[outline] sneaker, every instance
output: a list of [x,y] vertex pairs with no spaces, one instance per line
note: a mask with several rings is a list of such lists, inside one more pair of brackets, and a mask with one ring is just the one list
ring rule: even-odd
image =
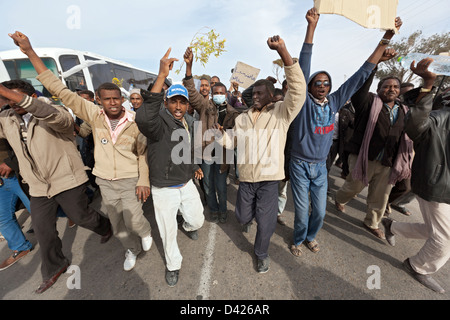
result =
[[149,236],[144,237],[141,239],[142,245],[143,250],[147,252],[148,251],[149,251],[152,245],[153,240],[151,235],[147,235]]
[[129,271],[133,269],[135,265],[137,257],[136,255],[135,255],[128,249],[125,255],[126,258],[124,262],[124,269],[125,271]]
[[194,240],[198,240],[198,234],[197,230],[193,231],[188,231],[187,234],[190,239]]
[[29,253],[32,249],[28,249],[30,250],[19,251],[15,250],[12,255],[3,262],[0,266],[0,271],[4,270],[8,268],[14,264]]
[[413,277],[415,279],[423,285],[430,289],[434,291],[442,294],[446,291],[441,287],[439,283],[429,275],[425,275],[417,273],[412,267],[408,257],[403,263],[403,265],[407,272],[411,274]]
[[387,241],[391,246],[395,246],[395,236],[391,231],[391,227],[393,220],[389,218],[383,218],[381,222],[384,227],[385,231],[385,237]]
[[170,287],[174,287],[177,283],[178,282],[179,270],[176,270],[172,271],[166,270],[166,272],[165,276],[166,282],[169,286]]
[[264,273],[268,272],[269,268],[270,260],[268,256],[267,258],[263,259],[258,259],[257,266],[257,272],[260,273]]

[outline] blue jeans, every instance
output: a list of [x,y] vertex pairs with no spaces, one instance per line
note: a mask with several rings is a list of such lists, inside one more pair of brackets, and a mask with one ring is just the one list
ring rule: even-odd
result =
[[213,163],[209,164],[203,162],[201,166],[204,175],[203,182],[204,189],[208,207],[211,213],[218,213],[216,212],[225,213],[227,210],[227,186],[226,184],[227,172],[220,173],[220,164]]
[[32,245],[25,237],[20,226],[19,225],[15,214],[17,201],[19,197],[26,208],[30,213],[30,202],[29,200],[21,188],[17,178],[15,176],[8,178],[2,178],[4,184],[0,188],[0,231],[7,241],[10,249],[13,250],[23,251],[31,249]]
[[[292,158],[290,162],[290,179],[295,209],[294,230],[294,244],[299,245],[305,240],[309,242],[314,240],[318,232],[322,226],[326,211],[327,191],[328,184],[327,175],[326,161],[318,163],[309,163],[298,159]],[[312,210],[309,215],[310,198]]]

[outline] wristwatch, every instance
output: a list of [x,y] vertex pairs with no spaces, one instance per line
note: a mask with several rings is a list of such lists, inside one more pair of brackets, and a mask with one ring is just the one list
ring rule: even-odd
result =
[[390,39],[388,39],[382,38],[379,43],[381,45],[388,45],[390,43]]

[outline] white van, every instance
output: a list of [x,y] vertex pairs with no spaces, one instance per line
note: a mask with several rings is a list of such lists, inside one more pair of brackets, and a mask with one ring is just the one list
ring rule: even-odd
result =
[[10,80],[10,77],[2,60],[0,55],[0,83],[6,81]]
[[[43,61],[46,66],[56,75],[60,77],[68,88],[74,91],[80,88],[94,92],[99,85],[106,82],[114,83],[119,82],[121,89],[127,93],[133,88],[147,89],[150,84],[156,79],[157,74],[152,72],[137,68],[127,63],[93,53],[63,48],[35,48],[36,53]],[[2,51],[0,55],[3,61],[1,65],[7,70],[0,70],[3,79],[4,74],[11,79],[20,79],[29,82],[39,91],[45,96],[49,97],[49,94],[39,81],[35,79],[37,74],[27,56],[18,49],[14,50]]]

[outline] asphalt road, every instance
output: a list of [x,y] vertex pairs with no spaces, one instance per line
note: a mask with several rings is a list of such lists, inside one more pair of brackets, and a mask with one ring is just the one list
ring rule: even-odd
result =
[[[57,226],[63,245],[63,250],[72,263],[71,272],[66,273],[48,290],[40,295],[33,293],[41,282],[39,246],[32,234],[25,234],[36,247],[31,253],[13,266],[0,272],[0,300],[115,300],[192,301],[192,305],[201,301],[247,301],[261,304],[269,300],[281,301],[314,300],[448,300],[450,296],[450,264],[445,265],[434,277],[447,290],[446,294],[438,294],[422,286],[403,270],[402,261],[418,252],[424,241],[398,238],[394,248],[367,232],[362,225],[366,207],[366,189],[347,205],[347,214],[339,213],[334,206],[334,202],[329,199],[324,224],[317,238],[321,248],[320,253],[312,253],[304,246],[302,257],[294,257],[288,249],[292,241],[293,225],[293,205],[290,190],[285,214],[287,226],[278,225],[272,239],[269,251],[271,261],[269,273],[257,274],[253,248],[256,229],[254,224],[249,233],[243,233],[233,213],[229,215],[228,223],[216,224],[210,222],[207,210],[205,210],[206,222],[199,232],[199,239],[195,242],[179,229],[178,242],[184,259],[177,287],[169,288],[164,279],[165,264],[162,244],[153,215],[151,202],[145,205],[146,215],[152,225],[154,242],[151,251],[139,255],[135,268],[129,272],[122,271],[125,251],[117,239],[112,238],[108,243],[101,245],[99,236],[79,227],[68,229],[66,218],[59,218]],[[398,221],[418,222],[423,220],[415,199],[409,206],[413,214],[409,218],[395,211],[390,215]],[[333,166],[331,174],[331,189],[333,194],[344,182],[339,176],[340,169]],[[229,209],[234,210],[237,186],[231,182],[228,189]],[[25,210],[17,215],[25,231],[29,228],[31,220]],[[0,260],[6,259],[11,253],[4,240],[0,245]],[[173,312],[183,312],[177,309]]]

